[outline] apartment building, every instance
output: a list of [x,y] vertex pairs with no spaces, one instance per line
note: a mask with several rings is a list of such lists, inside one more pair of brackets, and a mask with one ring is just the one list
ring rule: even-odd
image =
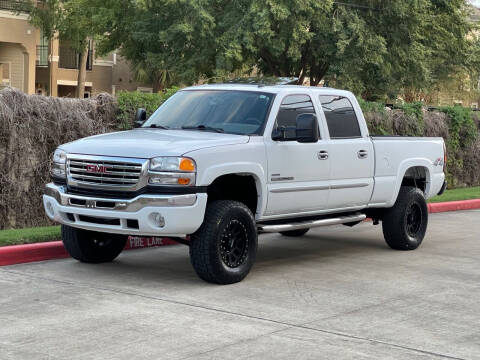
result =
[[[79,63],[79,54],[64,41],[57,39],[50,40],[41,35],[41,31],[28,23],[28,14],[24,13],[17,14],[14,10],[14,3],[19,0],[0,0],[0,87],[9,86],[20,89],[29,94],[38,94],[65,97],[74,97],[76,92]],[[96,57],[94,42],[90,40],[86,65],[87,69],[84,98],[103,92],[114,95],[121,90],[151,92],[153,87],[148,84],[140,84],[136,82],[127,62],[115,53],[102,57]]]

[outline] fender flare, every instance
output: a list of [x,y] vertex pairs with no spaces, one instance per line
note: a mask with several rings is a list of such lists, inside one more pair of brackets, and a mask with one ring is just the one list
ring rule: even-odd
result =
[[246,162],[233,162],[235,163],[222,164],[211,166],[205,169],[197,180],[197,184],[200,186],[209,186],[218,178],[225,175],[234,175],[253,176],[257,191],[257,214],[262,215],[266,209],[267,201],[267,197],[265,192],[266,186],[266,181],[265,183],[266,175],[264,169],[259,165],[261,164]]
[[400,191],[401,185],[406,174],[409,169],[415,167],[420,167],[425,168],[426,178],[426,185],[425,194],[428,195],[432,181],[433,167],[431,161],[425,158],[415,158],[413,159],[407,159],[400,163],[397,174],[393,195],[388,205],[393,206],[397,199]]

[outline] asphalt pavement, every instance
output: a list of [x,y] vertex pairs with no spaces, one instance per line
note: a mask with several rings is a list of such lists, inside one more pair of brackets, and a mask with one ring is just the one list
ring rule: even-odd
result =
[[0,359],[316,359],[480,359],[480,210],[431,215],[426,238],[419,250],[407,252],[390,250],[384,242],[380,226],[364,223],[352,228],[341,226],[312,230],[302,238],[287,238],[276,234],[260,235],[257,263],[242,283],[226,286],[208,284],[197,278],[189,262],[188,248],[182,245],[127,251],[112,263],[97,265],[84,264],[68,259],[0,267]]

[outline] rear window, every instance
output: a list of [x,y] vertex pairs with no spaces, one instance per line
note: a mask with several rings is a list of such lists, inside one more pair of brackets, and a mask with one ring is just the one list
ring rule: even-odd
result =
[[339,96],[324,95],[320,95],[319,98],[323,111],[325,115],[330,136],[331,139],[352,138],[362,137],[358,121],[353,107],[351,103],[347,98]]

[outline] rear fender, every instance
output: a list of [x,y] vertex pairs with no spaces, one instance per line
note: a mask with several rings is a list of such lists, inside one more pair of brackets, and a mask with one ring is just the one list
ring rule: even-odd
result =
[[430,193],[430,186],[432,182],[433,166],[430,160],[423,158],[416,158],[414,159],[408,159],[403,161],[400,165],[398,170],[393,193],[391,199],[387,202],[387,206],[390,207],[394,205],[398,197],[403,180],[407,172],[410,168],[417,167],[421,167],[425,169],[426,181],[425,194],[427,198]]

